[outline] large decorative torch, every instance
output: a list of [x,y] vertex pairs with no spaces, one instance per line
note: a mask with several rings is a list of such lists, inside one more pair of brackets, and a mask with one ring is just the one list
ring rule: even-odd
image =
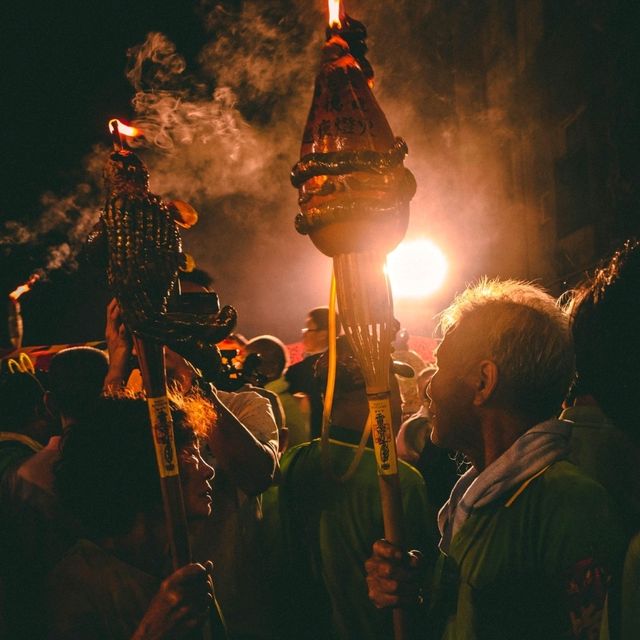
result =
[[[104,172],[107,197],[101,217],[89,240],[89,253],[106,254],[108,282],[121,308],[124,321],[134,338],[148,404],[174,569],[190,562],[189,539],[174,439],[172,418],[168,397],[164,345],[196,359],[199,353],[211,358],[220,357],[215,345],[232,331],[236,321],[236,311],[228,306],[220,310],[216,299],[198,312],[171,307],[171,300],[177,292],[179,270],[187,266],[187,256],[183,253],[178,226],[191,226],[197,219],[195,211],[185,203],[178,201],[166,202],[149,191],[149,175],[145,165],[126,145],[126,138],[138,135],[137,130],[112,119],[109,125],[115,147],[107,161]],[[104,254],[93,257],[104,260]]]
[[[346,15],[339,2],[330,2],[330,24],[301,147],[300,160],[292,169],[292,184],[299,189],[299,212],[296,218],[296,230],[308,235],[319,250],[333,259],[339,309],[346,336],[364,372],[370,410],[370,422],[376,455],[386,539],[402,546],[402,508],[390,403],[389,377],[391,344],[395,333],[390,286],[384,270],[386,255],[404,238],[409,218],[409,203],[416,190],[414,177],[402,164],[408,148],[402,139],[394,137],[385,116],[372,93],[373,71],[364,57],[366,31],[363,25]],[[405,637],[400,610],[394,610],[395,638]]]

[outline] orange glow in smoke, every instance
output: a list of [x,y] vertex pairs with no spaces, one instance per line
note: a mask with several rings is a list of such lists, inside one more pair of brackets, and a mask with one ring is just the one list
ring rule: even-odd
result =
[[40,278],[39,274],[33,274],[27,282],[17,287],[14,291],[9,294],[9,298],[15,302],[25,293],[27,293]]
[[132,138],[139,137],[142,133],[138,128],[127,125],[123,123],[117,119],[111,119],[109,122],[109,129],[110,133],[114,133],[116,126],[118,131],[120,135]]
[[342,6],[341,0],[328,0],[329,14],[329,26],[332,27],[342,28],[341,17],[345,17],[342,11]]

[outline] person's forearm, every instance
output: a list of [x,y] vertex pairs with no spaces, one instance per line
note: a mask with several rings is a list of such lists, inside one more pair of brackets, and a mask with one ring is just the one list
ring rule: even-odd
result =
[[130,374],[129,357],[129,353],[118,353],[110,356],[108,371],[104,381],[103,388],[104,393],[113,393],[122,389],[126,384]]
[[249,430],[234,416],[220,400],[216,398],[214,405],[218,414],[218,419],[209,436],[209,443],[216,460],[217,466],[226,471],[242,491],[249,495],[256,495],[264,491],[273,483],[278,468],[277,455],[272,447],[257,440]]
[[131,372],[130,365],[130,358],[132,350],[132,343],[131,338],[122,320],[117,300],[113,298],[107,306],[105,334],[109,357],[109,368],[103,384],[103,393],[116,393],[125,386]]

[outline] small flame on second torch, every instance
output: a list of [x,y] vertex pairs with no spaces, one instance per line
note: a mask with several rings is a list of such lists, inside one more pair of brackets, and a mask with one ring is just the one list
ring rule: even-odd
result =
[[134,138],[142,135],[142,131],[129,125],[124,124],[119,120],[114,118],[114,119],[109,120],[108,127],[111,134],[113,146],[115,151],[119,151],[128,148],[125,138]]
[[9,298],[16,303],[20,297],[25,293],[29,292],[35,283],[40,279],[40,275],[34,273],[28,280],[27,282],[17,287],[14,291],[9,294]]
[[141,131],[135,127],[130,126],[125,124],[117,119],[111,119],[108,124],[109,124],[109,130],[112,134],[118,132],[124,136],[133,138],[141,135]]

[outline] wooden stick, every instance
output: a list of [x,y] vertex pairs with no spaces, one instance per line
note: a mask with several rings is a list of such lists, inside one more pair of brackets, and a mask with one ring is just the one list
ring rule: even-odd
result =
[[[378,467],[378,477],[385,539],[403,550],[405,543],[403,511],[401,491],[397,466],[397,457],[394,432],[391,415],[390,400],[390,392],[369,396],[371,430]],[[393,612],[394,640],[405,640],[410,637],[407,612],[397,607]]]
[[[174,571],[191,562],[192,558],[186,514],[179,472],[179,466],[175,445],[173,424],[167,392],[166,371],[164,349],[162,345],[134,336],[134,341],[146,395],[160,480],[166,524]],[[203,640],[212,640],[211,620],[207,619],[204,623],[199,636]]]
[[156,343],[134,336],[134,340],[147,399],[162,493],[166,523],[174,571],[191,562],[191,553],[186,515],[180,479],[178,460],[175,446],[173,424],[167,392],[166,373],[164,354],[164,347]]
[[[386,256],[375,251],[361,253],[343,254],[334,257],[334,265],[340,314],[346,336],[359,363],[365,378],[369,405],[369,418],[377,464],[385,537],[388,541],[402,549],[404,545],[402,500],[398,472],[398,466],[390,401],[390,361],[391,343],[394,334],[393,313],[390,289],[383,267]],[[394,640],[405,640],[410,636],[407,614],[403,609],[393,609]]]

